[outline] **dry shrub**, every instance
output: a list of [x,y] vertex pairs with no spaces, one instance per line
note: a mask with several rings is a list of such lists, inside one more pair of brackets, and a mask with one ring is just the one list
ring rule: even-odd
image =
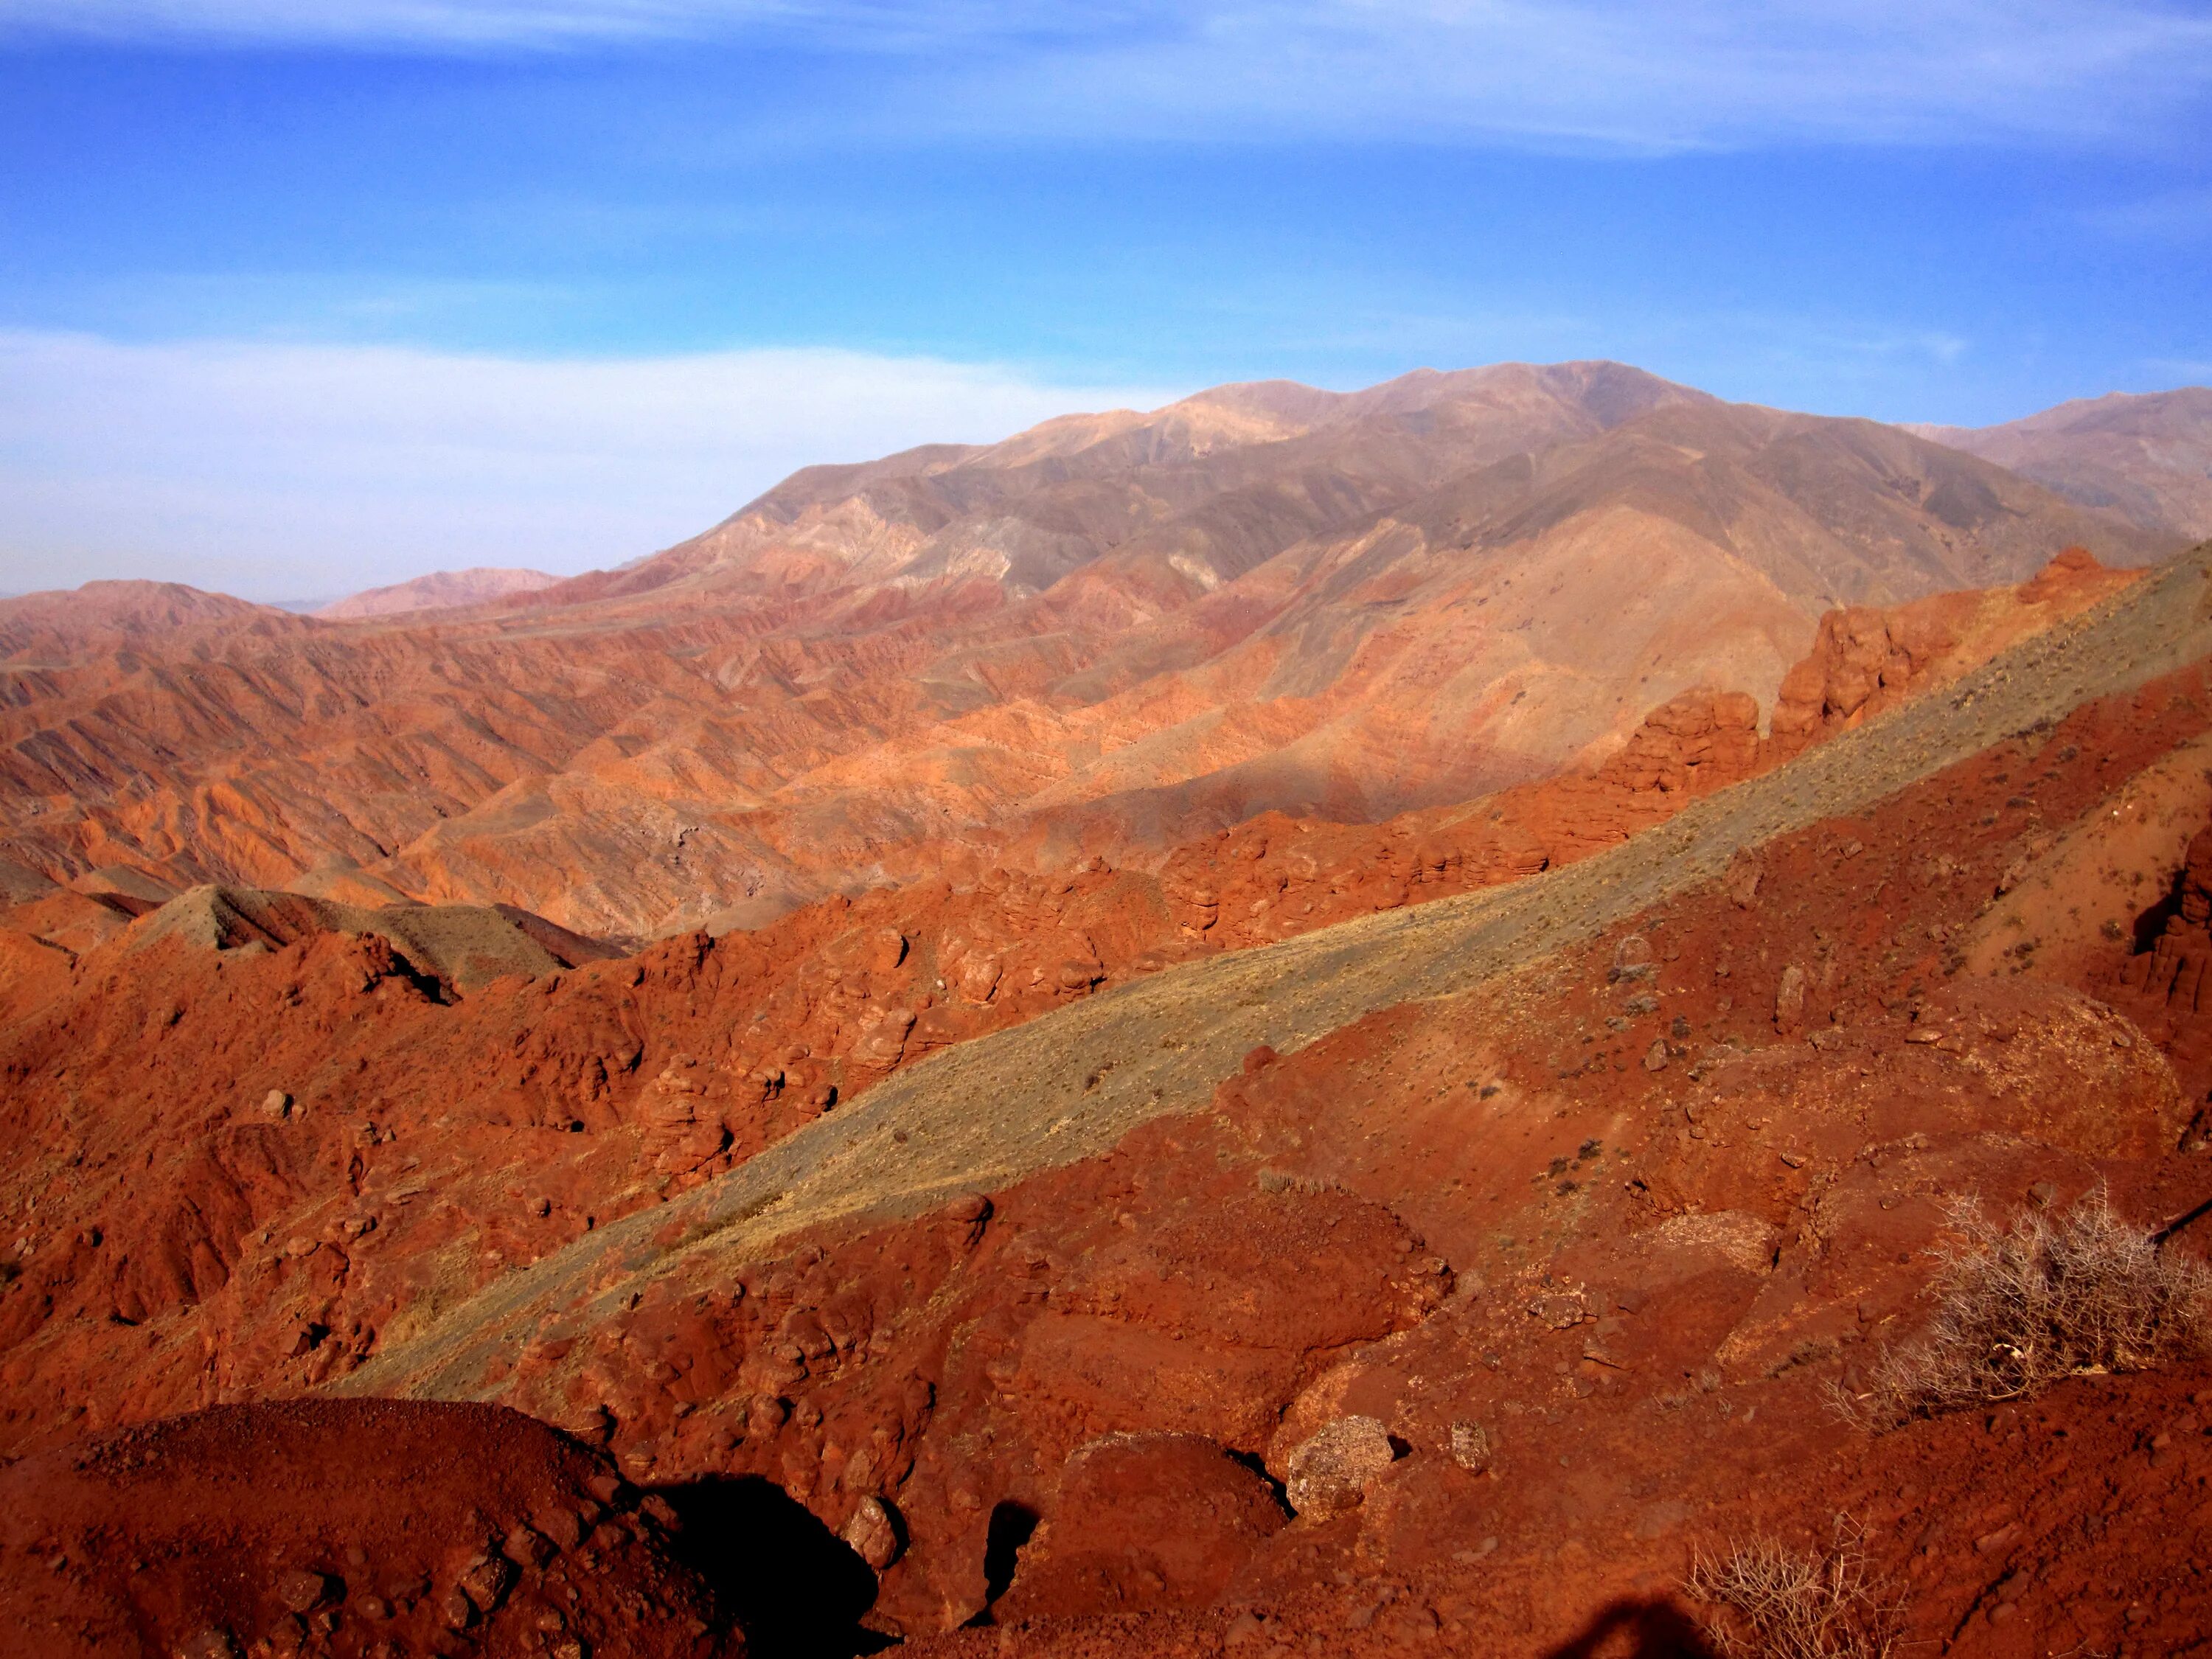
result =
[[2142,1370],[2212,1347],[2212,1275],[2202,1264],[2160,1250],[2148,1233],[2115,1216],[2100,1186],[2060,1215],[2029,1211],[2001,1229],[1970,1199],[1954,1205],[1948,1219],[1961,1242],[1938,1250],[1937,1311],[1926,1336],[1914,1345],[1890,1350],[1876,1362],[1868,1391],[1840,1400],[1850,1414],[1882,1427],[1960,1407],[2021,1398],[2069,1376]]
[[1767,1535],[1731,1543],[1719,1554],[1700,1550],[1694,1557],[1686,1586],[1692,1596],[1726,1610],[1727,1619],[1707,1631],[1723,1653],[1751,1659],[1885,1659],[1901,1644],[1902,1599],[1887,1592],[1876,1578],[1864,1550],[1861,1528],[1839,1515],[1829,1548],[1798,1550]]

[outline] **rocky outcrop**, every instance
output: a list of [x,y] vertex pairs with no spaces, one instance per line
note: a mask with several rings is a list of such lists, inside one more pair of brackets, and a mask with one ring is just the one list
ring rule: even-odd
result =
[[[697,1060],[679,1054],[653,1080],[635,1110],[642,1132],[642,1146],[656,1171],[667,1176],[689,1175],[718,1156],[729,1146],[732,1136],[717,1112],[718,1103],[708,1099]],[[780,1076],[773,1086],[781,1087]]]
[[1784,754],[1798,752],[1821,736],[1849,728],[1898,704],[1957,644],[1942,616],[1923,610],[1887,614],[1877,610],[1854,608],[1827,612],[1821,619],[1812,651],[1785,676],[1778,695],[1771,726],[1778,749]]
[[2140,918],[2137,927],[2150,935],[2118,970],[2105,994],[2169,1054],[2182,1080],[2201,1108],[2192,1134],[2201,1144],[2212,1113],[2204,1104],[2212,1096],[2212,827],[2199,830],[2188,842],[2182,867],[2164,900]]
[[617,946],[576,934],[514,907],[404,904],[364,907],[288,893],[208,885],[192,889],[149,911],[127,936],[127,949],[143,950],[174,938],[210,951],[275,950],[321,934],[373,937],[386,941],[408,970],[460,994],[474,991],[507,975],[535,975],[620,956]]
[[1376,1418],[1357,1415],[1335,1419],[1322,1427],[1291,1450],[1285,1466],[1285,1500],[1295,1514],[1322,1521],[1360,1505],[1370,1486],[1389,1470],[1397,1456],[1386,1426]]
[[2134,573],[2107,570],[2085,548],[2064,548],[2031,580],[2010,590],[1947,594],[1888,609],[1852,607],[1830,611],[1822,617],[1811,651],[1783,678],[1771,721],[1773,760],[1788,759],[1827,735],[1858,726],[1919,692],[1966,672],[2027,635],[2104,599],[2134,579]]
[[1079,1447],[1066,1460],[1048,1514],[1018,1553],[1010,1589],[993,1607],[994,1618],[1001,1624],[1038,1619],[1072,1619],[1148,1608],[1206,1607],[1225,1592],[1257,1547],[1281,1529],[1287,1517],[1266,1480],[1212,1442],[1194,1435],[1115,1434]]
[[626,1485],[605,1459],[530,1419],[500,1407],[422,1402],[319,1401],[228,1408],[102,1436],[0,1471],[0,1628],[13,1650],[63,1659],[145,1651],[205,1658],[338,1650],[481,1655],[623,1653],[645,1659],[735,1659],[745,1643],[726,1623],[707,1583],[678,1555],[676,1512]]

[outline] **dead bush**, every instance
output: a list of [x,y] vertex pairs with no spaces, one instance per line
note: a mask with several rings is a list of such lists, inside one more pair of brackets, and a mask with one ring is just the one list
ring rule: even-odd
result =
[[1731,1543],[1718,1553],[1698,1551],[1685,1586],[1692,1597],[1724,1610],[1722,1620],[1708,1624],[1708,1633],[1725,1654],[1752,1659],[1884,1659],[1899,1646],[1903,1602],[1879,1583],[1863,1548],[1862,1529],[1849,1518],[1838,1516],[1829,1547],[1798,1550],[1768,1535]]
[[1881,1355],[1863,1392],[1838,1395],[1849,1414],[1880,1427],[1956,1408],[2024,1397],[2069,1376],[2136,1370],[2205,1351],[2212,1343],[2212,1275],[2202,1264],[2157,1248],[2148,1231],[2116,1217],[2101,1187],[2061,1214],[2027,1211],[2002,1228],[1986,1218],[1971,1199],[1954,1204],[1948,1215],[1960,1242],[1937,1250],[1936,1315],[1923,1339]]

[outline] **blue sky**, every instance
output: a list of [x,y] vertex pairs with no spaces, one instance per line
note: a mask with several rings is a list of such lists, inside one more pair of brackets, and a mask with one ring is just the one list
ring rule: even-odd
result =
[[1048,8],[950,0],[0,0],[0,590],[154,574],[267,597],[328,592],[461,563],[580,568],[631,557],[703,526],[794,466],[938,438],[986,439],[1066,409],[1155,402],[1221,380],[1277,376],[1348,388],[1418,367],[1612,356],[1738,398],[1888,419],[1990,422],[2072,397],[2212,380],[2212,8],[2147,3],[1499,0],[1103,0]]

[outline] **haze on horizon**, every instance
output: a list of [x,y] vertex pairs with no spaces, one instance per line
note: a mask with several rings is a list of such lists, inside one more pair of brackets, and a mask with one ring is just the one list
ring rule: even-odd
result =
[[1345,390],[1424,366],[1613,357],[1735,399],[1891,420],[1988,424],[2074,398],[2212,380],[2212,18],[2180,3],[1784,3],[1752,16],[1713,3],[1095,4],[1036,15],[990,0],[951,5],[699,0],[0,0],[0,592],[147,574],[269,599],[341,593],[447,567],[522,564],[564,572],[623,562],[699,530],[802,464],[862,459],[925,441],[985,441],[1072,410],[1154,405],[1219,381],[1282,377]]

